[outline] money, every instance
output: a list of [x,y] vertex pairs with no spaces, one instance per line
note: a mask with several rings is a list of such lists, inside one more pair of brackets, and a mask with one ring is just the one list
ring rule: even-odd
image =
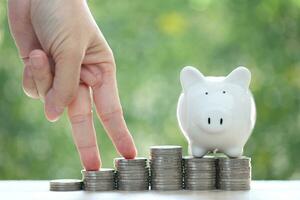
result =
[[250,190],[251,178],[251,159],[247,157],[234,158],[220,157],[222,158],[218,158],[218,175],[217,179],[218,184],[217,185],[219,189],[226,190]]
[[191,156],[187,156],[183,158],[184,168],[184,188],[188,190],[211,190],[216,189],[216,159],[213,157],[208,157],[208,156],[201,158],[196,158]]
[[116,169],[102,168],[97,171],[89,171],[81,170],[83,180],[71,179],[60,179],[50,181],[50,191],[74,191],[83,189],[87,191],[110,191],[116,189],[126,191],[134,191],[149,190],[149,186],[153,190],[160,190],[164,191],[185,189],[190,190],[212,190],[216,189],[227,190],[250,190],[251,178],[251,159],[247,157],[234,158],[206,156],[199,158],[188,156],[182,157],[182,147],[174,145],[167,145],[163,146],[152,146],[150,149],[150,158],[149,163],[147,158],[139,157],[133,159],[117,158],[113,161]]
[[150,162],[151,174],[151,190],[182,190],[182,182],[183,178],[182,173],[182,146],[167,145],[165,146],[152,146],[150,150],[150,154],[151,158]]
[[121,190],[130,191],[148,190],[149,188],[149,169],[147,159],[142,157],[138,157],[134,159],[115,158],[115,167],[117,170],[116,177],[117,189]]
[[82,180],[74,179],[59,179],[55,180],[51,180],[50,183],[50,191],[73,191],[82,190]]
[[115,171],[114,169],[106,168],[101,168],[100,170],[96,171],[89,171],[83,170],[81,171],[83,176],[84,190],[89,191],[107,191],[114,190],[115,188]]

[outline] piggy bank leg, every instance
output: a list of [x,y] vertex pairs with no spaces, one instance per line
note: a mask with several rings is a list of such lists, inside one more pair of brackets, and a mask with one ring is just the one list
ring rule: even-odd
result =
[[239,157],[243,155],[243,148],[237,147],[233,147],[235,148],[231,148],[224,151],[225,154],[230,157],[234,158]]
[[195,157],[203,157],[207,152],[207,150],[200,147],[196,145],[190,144],[189,149],[191,155]]

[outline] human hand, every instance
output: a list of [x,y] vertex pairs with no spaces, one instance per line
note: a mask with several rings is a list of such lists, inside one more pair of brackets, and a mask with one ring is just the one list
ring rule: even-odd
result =
[[26,94],[33,98],[39,98],[44,100],[46,117],[51,121],[56,121],[63,112],[65,107],[68,106],[68,114],[72,127],[74,140],[80,155],[82,163],[87,170],[97,170],[100,166],[100,159],[93,122],[92,111],[92,95],[98,116],[119,153],[126,158],[133,158],[136,154],[135,146],[124,119],[118,93],[116,77],[116,68],[112,52],[106,41],[94,20],[85,1],[81,0],[54,0],[50,1],[44,0],[8,0],[8,6],[10,27],[20,54],[24,62],[23,87]]

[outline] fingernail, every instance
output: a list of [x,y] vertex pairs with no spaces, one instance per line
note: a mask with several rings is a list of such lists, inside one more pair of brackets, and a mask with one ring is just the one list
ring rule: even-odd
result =
[[64,109],[65,108],[55,106],[52,106],[47,110],[47,114],[48,120],[53,122],[58,120],[61,114],[63,113]]
[[41,68],[43,64],[43,60],[41,56],[33,56],[29,58],[31,59],[30,60],[32,67],[33,67],[37,69]]

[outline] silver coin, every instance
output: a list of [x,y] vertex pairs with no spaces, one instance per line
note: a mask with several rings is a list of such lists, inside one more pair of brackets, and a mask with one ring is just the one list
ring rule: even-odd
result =
[[104,180],[98,181],[84,180],[84,184],[87,185],[85,184],[96,185],[102,185],[100,184],[104,185],[111,184],[115,181],[113,179],[109,180],[103,181]]
[[155,167],[151,169],[151,173],[155,173],[170,174],[174,174],[183,173],[182,170],[182,168],[178,166],[177,168],[171,168],[159,167]]
[[134,170],[119,170],[115,173],[118,174],[139,174],[148,173],[150,171],[149,168],[142,168],[144,169]]
[[155,171],[156,172],[161,172],[159,171],[165,172],[163,171],[175,172],[177,173],[178,171],[181,172],[183,168],[180,166],[175,167],[175,166],[169,168],[166,166],[155,166],[154,168],[154,165],[151,169],[151,172]]
[[141,171],[148,170],[148,167],[146,166],[138,167],[140,166],[128,166],[122,167],[118,166],[116,167],[117,171],[123,171],[128,172],[137,171]]
[[81,171],[83,175],[92,176],[103,176],[112,174],[116,171],[114,169],[108,168],[101,168],[100,170],[96,171],[89,171],[83,170]]
[[250,166],[250,163],[249,162],[243,163],[245,162],[230,162],[226,163],[220,162],[217,164],[221,167],[226,167],[226,166],[231,167],[235,167],[244,166],[242,167]]
[[155,158],[150,160],[149,162],[150,164],[155,163],[182,163],[182,159],[178,156],[179,157],[165,157],[167,158],[161,157]]
[[199,164],[201,165],[197,164],[194,164],[196,165],[184,165],[184,168],[187,170],[203,170],[207,171],[208,170],[212,170],[212,168],[215,172],[216,167],[217,166],[213,165]]
[[205,190],[203,191],[209,190],[213,190],[217,188],[213,185],[214,186],[200,186],[196,185],[198,186],[188,185],[190,186],[186,186],[185,189],[188,190]]
[[105,188],[101,187],[92,187],[94,188],[89,187],[85,187],[84,190],[87,191],[94,191],[92,192],[97,191],[111,191],[115,189],[114,187],[109,187]]
[[251,158],[246,156],[241,156],[236,158],[222,157],[218,157],[215,159],[219,159],[217,160],[225,162],[228,161],[251,161]]
[[81,190],[82,188],[82,180],[74,179],[58,179],[54,180],[51,180],[50,183],[50,190],[53,191],[70,191]]
[[230,171],[226,172],[222,171],[224,172],[220,172],[219,171],[218,176],[243,176],[244,175],[251,176],[251,172],[238,172]]
[[184,176],[185,180],[194,179],[196,179],[200,181],[200,180],[204,179],[205,180],[216,179],[216,176],[214,175],[188,175]]
[[50,191],[79,191],[83,189],[81,188],[76,187],[72,188],[69,188],[55,187],[50,187]]
[[183,166],[179,164],[174,164],[176,163],[172,164],[164,164],[154,163],[156,164],[151,164],[150,166],[151,170],[154,169],[163,169],[167,168],[168,169],[172,169],[174,170],[180,168],[179,170],[180,170],[184,167]]
[[145,173],[143,174],[119,174],[115,177],[118,179],[128,179],[126,178],[131,179],[138,179],[147,178],[149,177],[149,173]]
[[192,163],[197,162],[210,162],[215,163],[217,159],[215,157],[207,156],[199,158],[198,157],[188,156],[184,156],[183,159],[185,162],[194,162]]
[[153,190],[157,190],[168,191],[177,190],[181,190],[182,188],[182,186],[180,185],[152,185],[151,188]]
[[165,158],[155,158],[150,161],[152,162],[149,162],[149,166],[158,165],[164,165],[168,166],[179,165],[183,165],[183,163],[181,159],[177,159]]
[[175,151],[179,151],[180,150],[181,152],[182,148],[183,147],[176,145],[161,145],[159,146],[151,146],[150,149],[151,152],[156,151],[160,151],[158,152],[163,151],[171,151],[169,150],[173,151],[171,150]]
[[130,191],[134,191],[147,190],[149,189],[149,184],[134,185],[130,185],[126,184],[128,185],[118,185],[118,190]]
[[182,185],[182,180],[165,181],[164,179],[164,181],[158,180],[152,180],[151,183],[152,187],[154,185]]
[[147,158],[143,157],[136,157],[133,159],[117,158],[115,158],[115,162],[118,163],[143,163],[147,161]]
[[83,185],[77,186],[79,185],[69,186],[60,186],[50,185],[50,188],[67,188],[65,189],[72,188],[81,188],[82,186]]
[[155,158],[161,158],[159,157],[163,158],[174,157],[172,156],[177,157],[181,157],[182,155],[182,149],[181,147],[177,148],[167,147],[165,148],[152,148],[150,154],[150,155],[152,159]]
[[170,176],[171,175],[159,174],[152,174],[151,177],[152,180],[159,179],[165,179],[167,180],[172,179],[170,180],[175,179],[181,179],[184,177],[181,175],[176,175],[178,174],[174,175]]
[[50,181],[50,185],[65,186],[69,186],[80,185],[82,184],[82,180],[76,179],[55,179],[57,180],[52,180]]
[[98,187],[103,186],[111,186],[115,184],[114,181],[109,181],[111,182],[84,182],[84,186],[86,187],[87,186],[92,186],[90,187],[96,186],[100,186]]
[[200,180],[194,179],[196,180],[187,180],[186,179],[185,184],[202,185],[209,185],[214,184],[216,183],[215,179],[206,179]]

